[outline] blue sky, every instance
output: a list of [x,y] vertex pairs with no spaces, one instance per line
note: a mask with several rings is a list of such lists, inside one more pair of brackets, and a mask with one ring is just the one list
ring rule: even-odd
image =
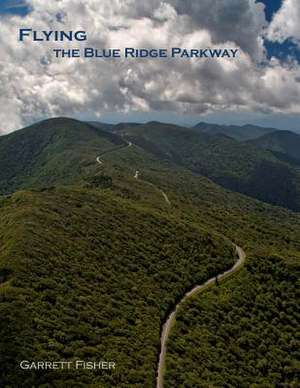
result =
[[24,0],[2,0],[0,4],[0,13],[3,14],[10,14],[25,15],[29,12],[29,8],[26,5]]
[[[295,58],[300,63],[300,52],[298,46],[290,39],[286,39],[283,43],[273,42],[266,40],[265,45],[267,52],[268,58],[275,57],[283,61],[289,58]],[[282,5],[282,0],[258,0],[258,2],[264,3],[266,7],[265,10],[266,18],[269,23],[272,19],[273,15],[279,10]]]
[[274,14],[275,13],[278,11],[282,4],[282,0],[259,0],[256,2],[265,4],[266,9],[265,7],[266,18],[269,22],[271,21]]

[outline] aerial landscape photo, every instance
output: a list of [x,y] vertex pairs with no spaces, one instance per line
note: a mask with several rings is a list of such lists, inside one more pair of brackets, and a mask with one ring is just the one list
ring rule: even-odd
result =
[[[296,0],[257,1],[253,0],[154,0],[147,3],[141,0],[59,0],[47,3],[41,0],[3,0],[0,7],[0,388],[78,388],[295,388],[300,387],[300,57],[300,3]],[[128,48],[135,50],[135,58],[123,56]],[[86,48],[99,54],[92,58],[86,56]],[[172,57],[174,50],[183,53],[182,57]]]

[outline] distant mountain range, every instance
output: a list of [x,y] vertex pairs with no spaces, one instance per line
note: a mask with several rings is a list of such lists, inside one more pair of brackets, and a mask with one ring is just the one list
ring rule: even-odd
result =
[[295,163],[300,165],[300,135],[290,131],[274,131],[249,142],[249,144],[255,145],[257,147],[265,150],[269,150],[280,159],[287,161],[291,163]]
[[5,193],[15,189],[35,185],[47,185],[60,183],[71,183],[81,179],[87,174],[97,155],[116,146],[124,144],[129,140],[140,147],[140,152],[149,154],[161,161],[167,161],[177,166],[184,167],[195,173],[209,178],[228,189],[248,195],[270,203],[300,211],[300,172],[293,162],[299,160],[299,142],[300,136],[288,131],[276,131],[255,127],[232,127],[237,135],[238,131],[250,132],[254,128],[257,136],[259,131],[269,133],[250,141],[238,141],[229,136],[220,132],[222,127],[214,128],[210,124],[207,130],[196,128],[185,128],[174,125],[155,122],[150,122],[145,124],[129,123],[110,125],[99,123],[87,123],[65,118],[58,118],[44,121],[6,136],[0,137],[0,192]]
[[241,142],[222,134],[212,135],[194,128],[190,129],[156,122],[151,122],[143,125],[124,127],[120,133],[146,151],[163,160],[167,160],[179,166],[183,166],[196,173],[207,177],[219,184],[231,190],[246,194],[264,201],[296,210],[300,210],[300,172],[291,164],[277,157],[274,153],[247,142]]
[[255,139],[262,136],[273,132],[278,130],[272,128],[268,128],[247,124],[242,126],[232,125],[223,125],[213,124],[201,122],[193,127],[203,133],[207,133],[213,135],[217,135],[221,134],[226,135],[240,141]]

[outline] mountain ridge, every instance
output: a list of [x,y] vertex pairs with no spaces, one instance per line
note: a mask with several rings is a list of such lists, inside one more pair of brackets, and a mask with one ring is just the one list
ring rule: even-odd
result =
[[[47,186],[59,183],[69,184],[81,181],[96,170],[95,160],[98,155],[121,145],[126,145],[128,141],[139,147],[131,157],[136,158],[155,158],[158,164],[167,162],[188,169],[193,172],[211,179],[218,184],[228,189],[242,193],[279,206],[284,206],[296,211],[300,210],[300,171],[287,161],[282,160],[269,150],[260,149],[250,142],[241,142],[224,135],[212,135],[172,124],[164,124],[153,121],[145,124],[124,124],[117,126],[117,131],[102,129],[101,124],[97,127],[74,119],[58,118],[44,121],[0,138],[0,191],[4,194],[14,189],[33,186]],[[137,162],[132,158],[131,164]]]
[[133,128],[129,127],[124,130],[123,135],[135,144],[159,158],[189,169],[195,173],[205,176],[224,187],[280,206],[286,206],[296,211],[300,210],[300,172],[287,162],[278,159],[273,153],[258,148],[254,145],[232,139],[226,136],[213,136],[206,133],[200,133],[195,129],[188,129],[171,124],[151,123],[141,125]]
[[242,126],[234,125],[228,125],[212,124],[204,122],[200,122],[193,127],[194,128],[201,131],[212,135],[223,134],[231,137],[239,141],[244,141],[257,138],[265,134],[270,133],[276,131],[280,131],[279,129],[264,127],[250,124],[240,125]]
[[[291,131],[285,130],[287,131],[278,131],[263,135],[263,136],[253,140],[251,140],[247,143],[254,145],[259,148],[273,152],[277,157],[291,162],[292,163],[298,163],[300,166],[300,135],[295,133]],[[286,156],[286,158],[283,157]]]
[[[300,213],[266,203],[221,186],[205,175],[226,175],[233,169],[238,179],[247,174],[256,157],[263,155],[278,168],[289,165],[278,161],[272,154],[229,138],[198,133],[181,127],[151,123],[136,127],[123,127],[117,134],[103,133],[101,128],[92,128],[83,122],[63,120],[47,121],[44,127],[27,128],[28,138],[17,135],[9,139],[8,154],[0,154],[2,173],[16,160],[18,169],[13,170],[16,185],[11,188],[11,171],[3,175],[1,183],[8,182],[8,195],[0,196],[0,313],[6,318],[0,321],[0,379],[2,384],[27,387],[49,385],[65,386],[138,387],[154,387],[158,362],[162,325],[186,292],[231,267],[235,259],[232,242],[244,247],[250,262],[261,256],[261,261],[268,264],[270,255],[282,256],[281,270],[285,282],[277,278],[277,262],[260,276],[268,278],[268,288],[262,288],[243,271],[237,276],[246,279],[243,290],[233,301],[225,328],[220,323],[220,342],[231,333],[234,321],[234,333],[243,332],[244,317],[240,320],[241,299],[251,291],[257,296],[250,298],[253,307],[259,310],[264,300],[264,314],[255,314],[269,330],[281,330],[285,339],[289,329],[284,320],[294,323],[294,299],[282,291],[282,306],[275,297],[270,309],[267,303],[270,293],[277,295],[278,284],[284,292],[293,282],[288,265],[299,260]],[[180,381],[194,387],[201,379],[193,374],[197,369],[186,375],[179,365],[194,365],[190,344],[199,339],[195,322],[200,311],[180,305],[177,324],[181,327],[188,325],[192,341],[173,343],[174,329],[168,343],[165,386],[175,387]],[[117,373],[94,373],[87,370],[55,371],[23,371],[14,367],[22,359],[37,361],[42,359],[69,360],[111,360],[117,364]],[[289,378],[281,356],[287,345],[275,335],[272,340],[277,352],[271,357],[282,364],[277,374],[260,359],[257,369],[263,364],[264,383],[274,384],[280,380],[291,381],[293,370],[289,369]],[[222,347],[221,361],[211,343],[203,348],[204,356],[207,348],[214,359],[214,366],[201,376],[217,386],[222,379],[216,368],[232,358],[231,348]],[[241,354],[245,343],[251,355],[264,340],[264,330],[258,333],[251,325],[244,342],[234,341],[233,355]],[[215,302],[208,317],[211,322],[221,317]],[[230,368],[232,384],[243,382],[235,370]],[[221,285],[212,289],[213,294],[220,293],[225,288]],[[297,355],[290,353],[288,362],[293,363]],[[255,374],[249,381],[262,382]],[[171,200],[167,204],[162,192]],[[177,384],[169,380],[176,375]],[[235,289],[230,280],[227,287]],[[237,152],[248,148],[248,153]],[[288,345],[293,350],[294,342]]]

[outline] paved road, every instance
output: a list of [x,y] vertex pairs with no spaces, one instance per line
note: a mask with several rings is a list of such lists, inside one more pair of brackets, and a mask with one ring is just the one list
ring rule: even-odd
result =
[[[167,344],[168,338],[172,327],[175,322],[176,318],[176,313],[179,306],[190,297],[195,294],[213,286],[216,282],[216,278],[213,277],[201,285],[195,286],[191,291],[187,292],[181,300],[176,306],[172,313],[169,316],[167,320],[163,326],[161,337],[161,348],[157,373],[157,381],[156,388],[163,388],[163,380],[164,374]],[[238,259],[232,268],[217,276],[219,284],[229,276],[233,274],[241,268],[245,264],[246,255],[243,249],[235,245]]]
[[[167,203],[170,207],[171,203],[166,193],[161,189],[154,184],[152,183],[141,179],[141,181],[142,181],[147,184],[151,186],[156,190],[160,192],[164,199],[166,203]],[[140,171],[138,170],[136,170],[134,177],[134,178],[139,179]]]
[[99,156],[96,159],[97,163],[101,165],[103,165],[103,161],[101,159],[102,156],[108,153],[116,151],[124,148],[131,147],[133,145],[132,142],[128,141],[126,145],[119,146],[113,149],[109,150],[108,150],[104,152]]
[[171,203],[167,195],[163,190],[159,189],[159,190],[164,198],[167,204],[170,205],[171,205]]
[[[127,147],[132,147],[133,145],[133,143],[129,141],[128,140],[127,145],[123,146],[110,150],[104,152],[99,156],[96,159],[97,163],[101,165],[105,164],[104,163],[101,159],[101,157],[107,153],[113,152]],[[168,205],[171,205],[171,203],[167,195],[164,191],[160,189],[155,185],[149,182],[142,180],[140,181],[142,181],[149,185],[150,185],[160,192],[162,195],[165,201]],[[134,177],[135,179],[139,179],[140,171],[136,169]]]
[[[163,380],[165,364],[166,353],[167,347],[167,341],[173,324],[174,324],[176,317],[176,313],[179,306],[190,297],[195,294],[213,286],[216,282],[216,278],[213,277],[201,285],[195,286],[191,291],[187,292],[181,300],[176,306],[173,312],[169,316],[167,320],[163,326],[161,337],[161,349],[159,357],[159,361],[157,373],[157,381],[156,388],[163,388]],[[241,268],[244,264],[246,258],[246,254],[242,248],[235,245],[237,255],[238,259],[232,268],[227,271],[223,273],[218,275],[218,282],[220,283],[224,280],[229,276],[233,274]],[[142,181],[149,185],[150,185],[160,192],[168,205],[172,205],[166,193],[162,190],[152,183],[147,181]],[[96,158],[97,164],[98,162],[101,166],[104,162],[99,158],[106,153],[116,151],[121,148],[127,147],[131,147],[133,145],[132,142],[128,142],[127,145],[110,151],[107,151]],[[134,177],[135,179],[139,179],[140,171],[136,169]]]
[[97,162],[102,165],[103,163],[100,158],[100,157],[99,155],[96,159]]

